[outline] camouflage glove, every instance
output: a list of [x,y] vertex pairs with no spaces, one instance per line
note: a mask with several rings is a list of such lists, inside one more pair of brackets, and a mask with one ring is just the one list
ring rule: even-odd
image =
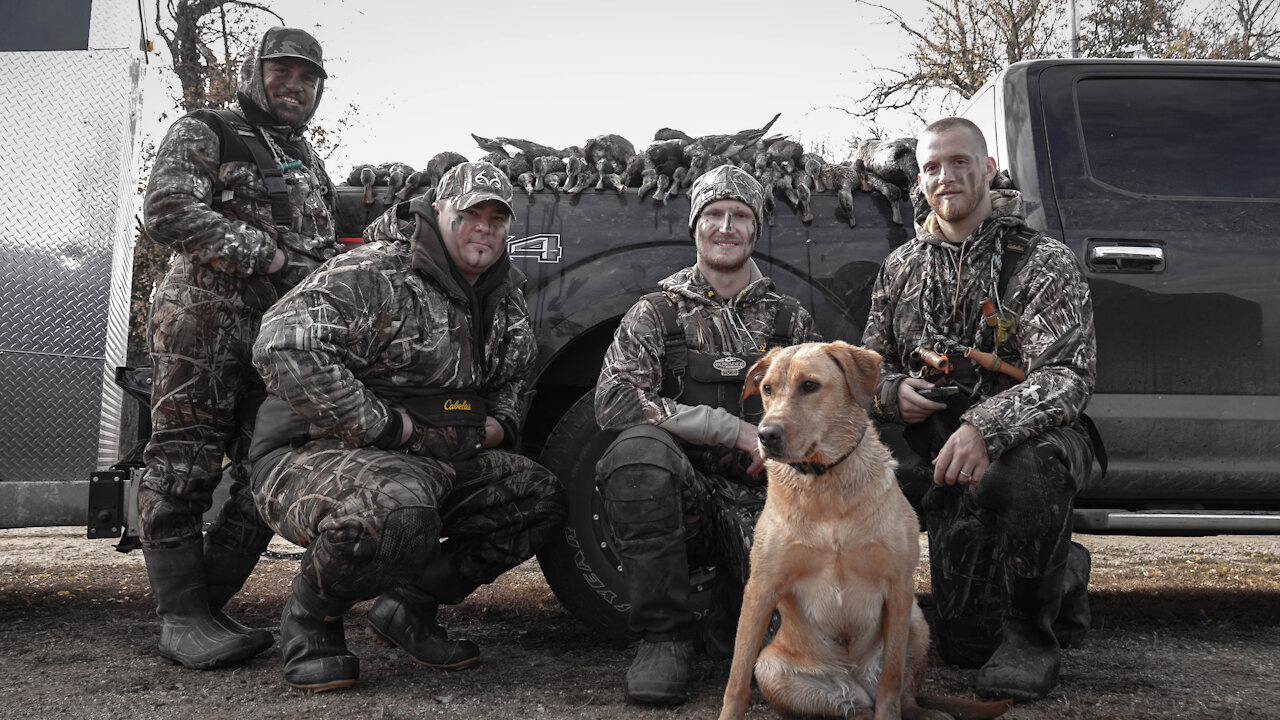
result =
[[286,256],[285,266],[275,273],[249,276],[242,287],[242,298],[246,306],[258,312],[263,312],[337,252],[333,247],[325,246],[310,248],[305,246],[317,244],[315,239],[289,231],[281,231],[276,245]]
[[482,449],[486,433],[484,427],[458,426],[434,427],[421,423],[416,423],[407,443],[400,448],[404,452],[415,455],[448,462],[465,460],[475,455]]

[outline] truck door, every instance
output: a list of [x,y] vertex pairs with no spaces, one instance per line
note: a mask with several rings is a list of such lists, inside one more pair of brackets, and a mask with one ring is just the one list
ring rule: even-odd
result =
[[1110,477],[1087,492],[1090,498],[1153,498],[1202,501],[1209,497],[1237,507],[1280,498],[1280,462],[1275,443],[1280,434],[1280,375],[1270,371],[1280,359],[1280,166],[1280,135],[1273,126],[1280,113],[1280,67],[1273,64],[1126,63],[1054,65],[1044,69],[1038,80],[1054,195],[1063,238],[1083,260],[1092,290],[1098,336],[1099,367],[1097,393],[1090,409],[1113,451]]

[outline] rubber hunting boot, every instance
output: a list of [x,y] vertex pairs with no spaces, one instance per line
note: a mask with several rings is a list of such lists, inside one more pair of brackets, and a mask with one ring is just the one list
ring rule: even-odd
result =
[[353,605],[352,601],[321,597],[305,578],[301,573],[293,579],[291,596],[285,605],[280,622],[281,648],[285,681],[295,688],[318,692],[348,687],[356,683],[359,673],[359,659],[347,649],[342,615]]
[[412,589],[400,588],[386,592],[375,601],[367,615],[367,634],[375,641],[387,647],[397,647],[406,652],[412,661],[420,665],[437,669],[460,670],[473,666],[479,660],[479,649],[472,641],[460,639],[449,639],[447,631],[435,621],[438,605],[433,599]]
[[236,664],[254,656],[265,649],[258,638],[232,631],[217,620],[210,611],[203,559],[203,550],[200,542],[189,542],[179,546],[167,548],[143,548],[151,588],[156,598],[157,612],[162,624],[159,651],[163,657],[191,668],[206,669]]
[[1064,575],[1064,593],[1059,613],[1053,625],[1053,630],[1060,647],[1064,649],[1075,647],[1082,643],[1091,625],[1091,613],[1088,592],[1088,587],[1091,571],[1091,557],[1087,548],[1072,541]]
[[210,611],[216,621],[231,632],[248,637],[257,648],[256,654],[266,650],[273,644],[274,638],[269,630],[246,627],[223,612],[226,603],[241,589],[257,563],[259,555],[235,552],[216,543],[210,543],[206,537],[203,550],[207,592]]
[[682,703],[686,700],[689,680],[689,665],[693,650],[691,640],[667,640],[661,641],[641,640],[637,649],[637,653],[626,675],[626,698],[628,702],[643,705],[673,705]]
[[1063,566],[1055,571],[1043,576],[1031,578],[1015,576],[1011,580],[1002,623],[1001,641],[991,658],[979,671],[977,682],[977,694],[991,698],[1011,698],[1018,702],[1042,699],[1057,682],[1060,663],[1060,649],[1051,625],[1058,614],[1063,586]]

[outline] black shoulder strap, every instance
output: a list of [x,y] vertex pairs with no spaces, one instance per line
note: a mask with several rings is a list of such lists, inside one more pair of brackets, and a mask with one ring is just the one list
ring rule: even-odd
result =
[[1017,232],[1005,238],[1001,264],[1001,271],[997,291],[1002,301],[1007,297],[1007,290],[1010,282],[1019,266],[1031,255],[1039,238],[1039,234],[1027,228],[1020,228]]
[[767,339],[767,347],[787,346],[791,344],[794,333],[794,324],[797,318],[800,305],[799,300],[786,295],[782,295],[776,311],[774,324],[771,335]]
[[663,381],[662,396],[675,399],[679,397],[683,389],[683,378],[688,368],[688,352],[687,341],[683,327],[679,323],[674,304],[664,292],[656,291],[643,296],[658,312],[661,320],[665,350],[665,358],[663,368]]
[[[258,168],[269,194],[274,222],[277,226],[292,227],[293,213],[282,168],[268,148],[259,131],[235,113],[226,109],[207,109],[194,111],[189,115],[208,125],[217,132],[222,142],[223,162],[240,159],[232,156],[236,151],[246,151]],[[238,138],[238,146],[232,149],[229,138]]]

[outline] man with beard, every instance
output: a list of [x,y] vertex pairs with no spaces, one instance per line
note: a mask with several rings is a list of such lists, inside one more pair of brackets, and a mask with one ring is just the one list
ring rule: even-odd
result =
[[977,683],[980,695],[1028,700],[1041,699],[1057,683],[1061,647],[1079,640],[1088,625],[1088,552],[1070,540],[1072,501],[1089,477],[1095,450],[1083,411],[1094,388],[1096,357],[1094,326],[1088,286],[1071,249],[1025,225],[1020,194],[1012,190],[988,191],[997,168],[979,129],[966,119],[946,118],[928,126],[918,140],[919,183],[930,212],[919,222],[917,237],[887,256],[875,285],[863,345],[882,354],[885,362],[872,409],[878,420],[908,425],[903,435],[917,457],[900,459],[905,467],[915,461],[932,480],[921,501],[929,537],[935,634],[940,655],[947,663],[980,668]]
[[696,264],[661,280],[661,291],[646,295],[626,313],[605,356],[595,395],[596,419],[604,430],[621,431],[597,465],[599,483],[627,586],[631,628],[641,640],[625,681],[626,697],[631,703],[665,705],[684,702],[696,625],[690,601],[690,562],[713,564],[718,568],[716,614],[725,620],[718,629],[709,621],[708,651],[732,652],[732,629],[746,576],[754,523],[763,507],[766,483],[757,442],[758,398],[744,408],[738,402],[747,369],[771,347],[818,340],[811,316],[796,300],[779,294],[750,257],[760,234],[765,192],[757,181],[739,168],[725,165],[703,174],[690,189],[689,231],[696,244]]
[[[278,27],[266,31],[243,64],[236,102],[229,109],[197,111],[176,121],[161,142],[150,177],[144,207],[146,233],[176,251],[171,268],[155,293],[148,327],[154,373],[151,438],[144,455],[146,470],[138,494],[142,546],[161,624],[160,652],[164,657],[193,668],[209,668],[237,663],[266,649],[272,642],[271,632],[244,627],[223,613],[224,604],[241,588],[273,534],[258,517],[247,486],[247,452],[256,412],[265,393],[249,354],[264,311],[275,299],[339,249],[333,223],[333,188],[322,163],[302,135],[320,100],[326,75],[319,43],[303,30]],[[231,480],[229,500],[203,538],[200,526],[225,469]]]
[[444,174],[435,190],[392,208],[365,231],[369,243],[335,259],[291,291],[266,314],[253,357],[271,395],[262,406],[252,448],[254,497],[263,516],[282,537],[307,548],[280,621],[285,682],[315,692],[347,687],[358,681],[359,662],[346,646],[342,616],[355,602],[378,597],[367,612],[368,632],[375,641],[403,649],[414,663],[434,668],[464,669],[478,661],[479,649],[471,641],[452,639],[436,621],[438,605],[459,603],[478,587],[531,557],[564,522],[564,503],[559,481],[546,469],[518,453],[520,423],[530,402],[536,344],[522,290],[524,275],[510,264],[505,245],[513,217],[511,183],[490,162],[462,163]]

